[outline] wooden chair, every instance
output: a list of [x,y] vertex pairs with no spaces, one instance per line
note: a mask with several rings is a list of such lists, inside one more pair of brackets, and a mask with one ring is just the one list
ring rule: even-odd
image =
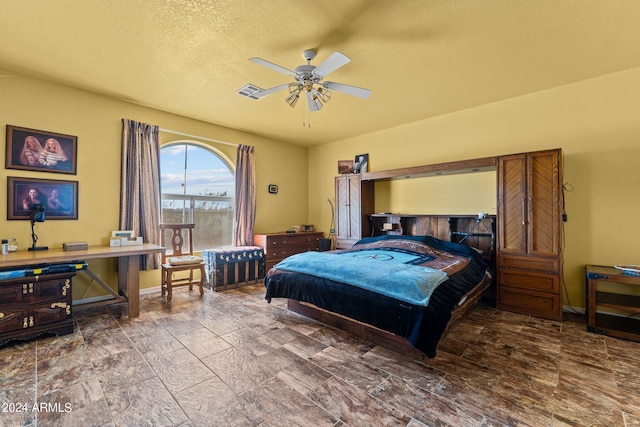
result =
[[[172,295],[172,290],[174,287],[189,286],[189,291],[193,290],[193,285],[199,285],[200,295],[204,295],[205,269],[205,264],[202,258],[198,257],[193,254],[193,231],[196,224],[160,224],[161,234],[161,245],[167,247],[166,242],[169,238],[170,244],[167,252],[163,255],[162,266],[162,296],[167,295],[167,301],[171,303]],[[194,271],[199,271],[199,279],[194,279]],[[174,277],[174,273],[180,273],[188,271],[188,275],[180,274]]]

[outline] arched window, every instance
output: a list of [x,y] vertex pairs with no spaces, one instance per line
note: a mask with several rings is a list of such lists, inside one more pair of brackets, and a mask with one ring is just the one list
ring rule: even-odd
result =
[[161,146],[160,153],[161,187],[162,195],[162,223],[195,223],[194,249],[200,250],[218,246],[232,245],[234,217],[234,203],[235,183],[234,174],[229,166],[221,157],[211,150],[195,144],[182,142]]

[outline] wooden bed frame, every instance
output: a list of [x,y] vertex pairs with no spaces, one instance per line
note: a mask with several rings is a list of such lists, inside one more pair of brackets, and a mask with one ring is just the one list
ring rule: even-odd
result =
[[[424,356],[421,351],[414,347],[404,338],[376,327],[353,319],[318,307],[309,303],[288,299],[288,309],[304,316],[344,331],[367,341],[416,360],[423,360]],[[495,274],[494,266],[490,265],[489,272],[480,283],[467,293],[452,312],[452,316],[443,335],[443,337],[463,319],[477,304],[485,292],[493,282]],[[482,255],[489,261],[495,261],[495,241],[494,218],[488,217],[491,243],[484,248],[490,248],[490,252]],[[434,221],[446,220],[449,225],[453,222],[448,219],[455,216],[437,215],[420,215],[419,217],[430,223]],[[449,241],[457,239],[450,237],[465,233],[458,229],[456,234],[447,230],[439,232],[437,238]],[[468,234],[477,231],[473,223],[469,222]],[[461,244],[470,243],[472,247],[475,242],[471,239],[463,242]],[[456,218],[475,218],[475,217],[455,215]]]
[[[309,303],[288,299],[288,309],[304,316],[344,331],[367,341],[416,360],[423,360],[424,356],[421,351],[414,347],[404,338],[373,326],[321,308]],[[492,279],[486,275],[483,282],[470,291],[459,305],[453,310],[451,319],[444,333],[443,337],[463,319],[476,305],[490,284]]]

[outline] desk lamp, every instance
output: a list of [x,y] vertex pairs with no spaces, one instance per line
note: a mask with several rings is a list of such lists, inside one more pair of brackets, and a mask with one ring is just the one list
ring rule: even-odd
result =
[[48,250],[48,247],[44,246],[36,246],[37,241],[38,237],[35,233],[34,228],[35,222],[44,222],[46,217],[44,212],[46,208],[42,205],[38,204],[34,209],[30,216],[32,232],[32,246],[27,250],[31,251]]

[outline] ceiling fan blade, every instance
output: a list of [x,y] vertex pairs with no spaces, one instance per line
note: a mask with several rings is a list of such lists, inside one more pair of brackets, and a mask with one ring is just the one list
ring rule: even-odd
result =
[[311,112],[318,111],[322,108],[322,104],[318,98],[310,91],[306,91],[307,100],[308,100],[309,109]]
[[316,76],[323,77],[341,67],[345,65],[351,61],[348,57],[341,53],[336,51],[328,58],[314,69],[313,72]]
[[255,57],[249,59],[250,61],[263,66],[269,68],[273,70],[289,76],[295,76],[295,75],[294,71],[273,63],[260,58]]
[[260,99],[269,95],[275,92],[285,89],[289,87],[289,83],[277,86],[257,92],[253,94],[252,93],[252,97],[256,99]]
[[354,86],[344,84],[340,83],[332,82],[327,81],[322,84],[323,87],[330,90],[339,92],[362,98],[366,99],[370,96],[371,90]]

